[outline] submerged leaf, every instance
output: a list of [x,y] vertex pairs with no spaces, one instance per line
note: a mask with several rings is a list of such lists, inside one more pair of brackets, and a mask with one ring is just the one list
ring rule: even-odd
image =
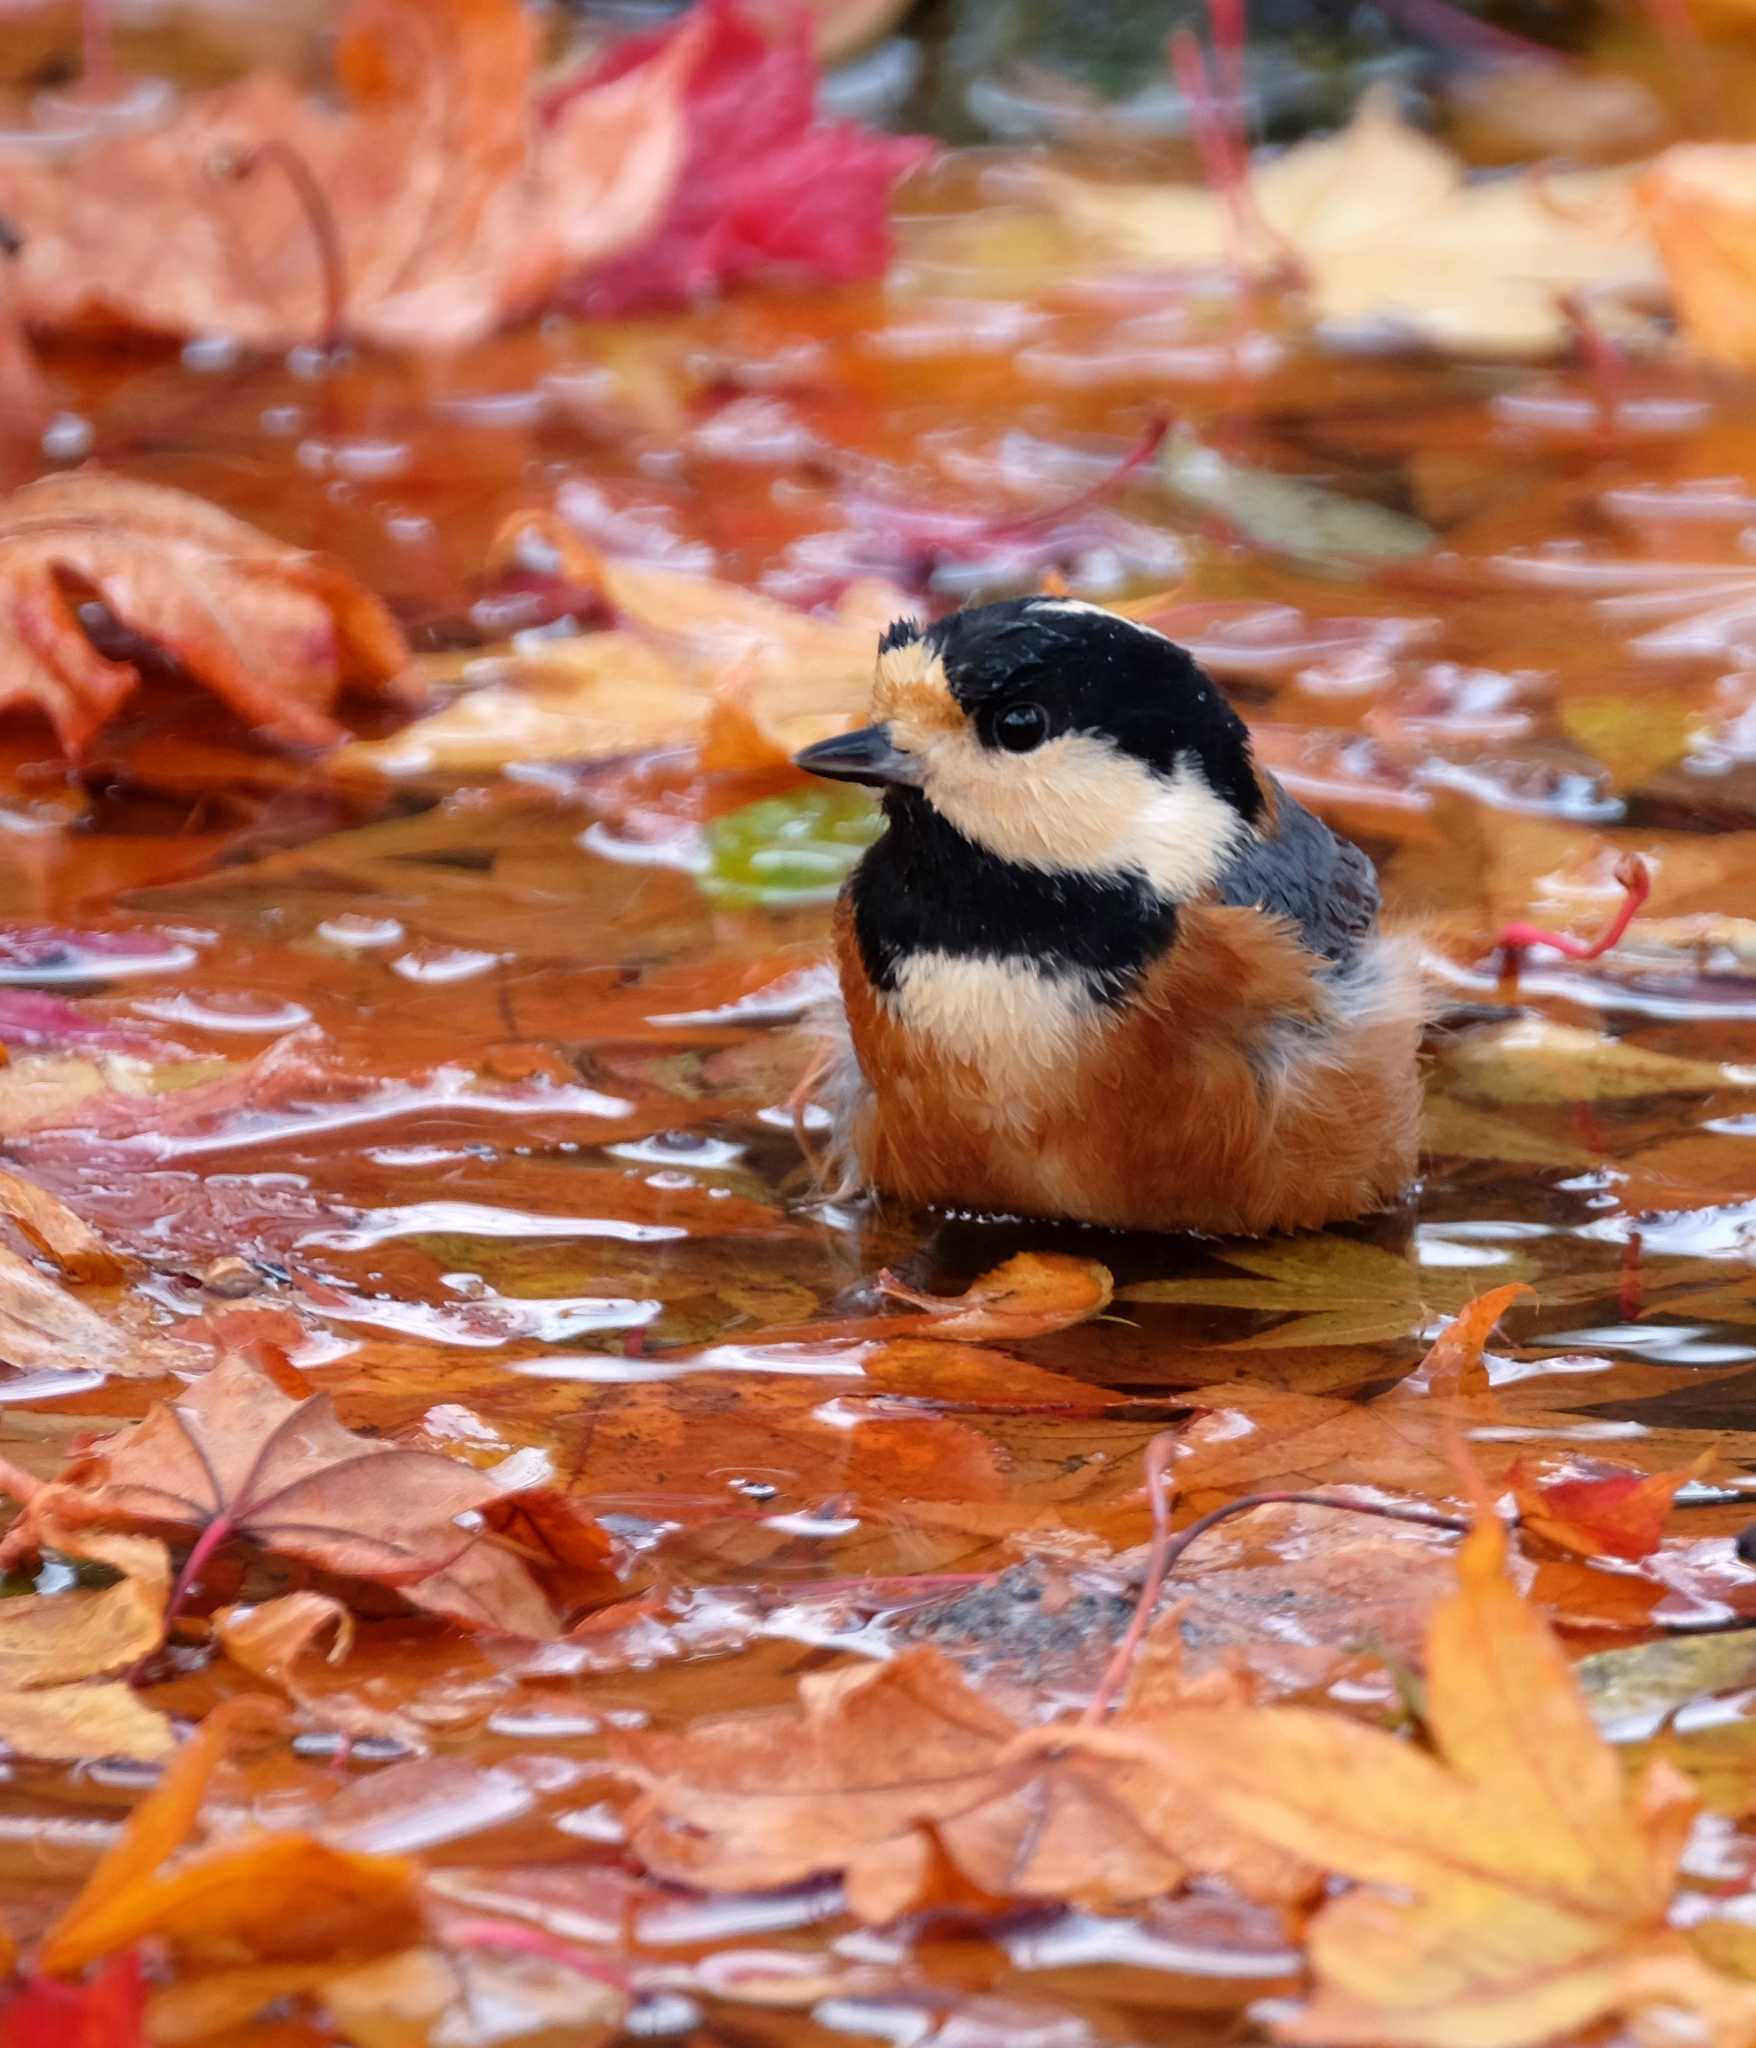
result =
[[1193,510],[1215,515],[1249,541],[1299,562],[1332,569],[1405,559],[1427,553],[1438,537],[1420,521],[1382,505],[1297,478],[1235,464],[1188,431],[1171,435],[1161,459],[1161,477],[1172,500]]
[[1417,1334],[1435,1308],[1458,1308],[1469,1298],[1474,1282],[1470,1274],[1420,1266],[1380,1246],[1331,1233],[1313,1233],[1259,1244],[1229,1244],[1214,1254],[1246,1277],[1145,1280],[1120,1289],[1121,1300],[1233,1307],[1278,1315],[1287,1319],[1237,1344],[1238,1349],[1371,1342]]
[[872,800],[857,792],[805,790],[760,800],[712,820],[705,831],[709,864],[701,879],[704,891],[715,900],[732,906],[779,908],[831,900],[865,849],[879,836],[884,824]]

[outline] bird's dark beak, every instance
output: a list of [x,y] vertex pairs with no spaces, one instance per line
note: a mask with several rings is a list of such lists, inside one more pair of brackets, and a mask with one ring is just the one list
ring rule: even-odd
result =
[[915,786],[921,781],[919,758],[895,747],[886,726],[874,725],[809,746],[794,757],[795,765],[807,772],[825,778],[879,786],[894,785]]

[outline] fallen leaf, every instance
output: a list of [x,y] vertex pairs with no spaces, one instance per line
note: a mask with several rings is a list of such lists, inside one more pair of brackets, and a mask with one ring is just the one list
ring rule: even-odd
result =
[[138,1426],[90,1445],[30,1505],[26,1540],[50,1518],[67,1526],[132,1524],[199,1529],[203,1555],[234,1534],[338,1573],[391,1584],[408,1599],[470,1625],[544,1637],[558,1627],[547,1600],[518,1559],[489,1536],[468,1534],[457,1521],[505,1500],[493,1476],[450,1458],[361,1437],[342,1427],[325,1395],[294,1402],[249,1364],[233,1357],[217,1366],[179,1401],[157,1404]]
[[81,1984],[69,1985],[41,1975],[32,1975],[0,2012],[0,2048],[150,2048],[146,2030],[147,1984],[137,1951],[114,1958],[106,1967]]
[[1756,1086],[1756,1066],[1733,1066],[1649,1050],[1630,1038],[1620,1038],[1532,1015],[1461,1036],[1446,1052],[1446,1065],[1452,1077],[1473,1095],[1502,1104],[1555,1103],[1632,1099],[1666,1093],[1702,1093],[1726,1087]]
[[78,1281],[116,1281],[124,1275],[124,1264],[81,1219],[50,1193],[11,1172],[0,1169],[0,1216],[10,1220],[69,1277]]
[[649,64],[576,97],[547,122],[531,106],[539,26],[514,0],[355,0],[340,28],[336,64],[347,104],[337,113],[268,72],[190,98],[160,127],[103,135],[64,155],[12,150],[0,164],[0,208],[25,245],[13,263],[17,305],[32,326],[127,325],[175,335],[222,333],[268,347],[332,339],[332,329],[396,346],[451,348],[543,307],[565,278],[646,238],[670,197],[683,159],[684,133],[678,97],[697,39],[687,30]]
[[34,1690],[0,1689],[0,1743],[19,1757],[73,1762],[112,1759],[157,1762],[176,1746],[170,1721],[123,1682],[101,1682]]
[[[850,122],[819,123],[816,118],[817,68],[803,14],[784,20],[774,41],[732,0],[705,0],[703,36],[682,89],[688,148],[667,209],[651,235],[586,276],[564,295],[570,307],[594,317],[616,317],[661,306],[691,306],[749,277],[776,275],[795,281],[843,282],[882,275],[890,258],[889,195],[895,182],[934,151],[926,138],[885,135]],[[661,57],[687,31],[672,27],[623,40],[600,63],[556,88],[546,103],[553,114]]]
[[343,1852],[301,1832],[251,1833],[178,1856],[195,1826],[212,1773],[249,1733],[276,1728],[280,1712],[261,1696],[249,1695],[216,1707],[184,1746],[41,1945],[38,1964],[49,1975],[70,1975],[151,1935],[189,1956],[230,1962],[242,1953],[268,1962],[369,1955],[405,1945],[419,1925],[414,1866],[397,1858]]
[[[1297,1859],[1255,1856],[1196,1801],[1162,1798],[1143,1772],[1067,1769],[1051,1754],[1012,1758],[1023,1725],[977,1692],[939,1652],[921,1647],[888,1662],[809,1676],[799,1682],[799,1706],[698,1723],[681,1732],[630,1737],[619,1747],[623,1765],[645,1790],[630,1823],[630,1845],[655,1874],[713,1890],[767,1889],[826,1871],[842,1872],[854,1911],[884,1920],[932,1895],[932,1834],[965,1884],[992,1897],[1045,1897],[1111,1906],[1162,1893],[1195,1872],[1223,1874],[1269,1898],[1294,1898],[1309,1888],[1312,1872]],[[1239,1699],[1239,1682],[1225,1673],[1186,1683],[1200,1696]],[[1167,1713],[1167,1689],[1161,1680],[1136,1702],[1141,1719],[1156,1721]]]
[[58,1687],[123,1670],[157,1647],[162,1637],[164,1608],[170,1585],[169,1559],[164,1546],[154,1540],[93,1534],[87,1543],[67,1536],[68,1546],[125,1574],[115,1584],[100,1588],[75,1587],[58,1593],[28,1595],[0,1601],[0,1664],[10,1688],[21,1691]]
[[123,1377],[157,1377],[201,1360],[198,1349],[147,1324],[144,1306],[128,1298],[128,1312],[105,1314],[7,1247],[0,1245],[0,1360],[25,1372],[82,1369]]
[[[1273,258],[1290,248],[1305,271],[1310,312],[1324,325],[1390,324],[1413,328],[1435,344],[1472,352],[1523,353],[1558,347],[1571,335],[1562,304],[1571,292],[1645,291],[1659,281],[1652,251],[1632,221],[1632,180],[1621,171],[1468,180],[1460,160],[1401,121],[1389,96],[1373,94],[1339,136],[1304,141],[1248,174],[1252,205],[1278,243]],[[1233,256],[1235,228],[1223,197],[1195,187],[1118,184],[1051,170],[1040,174],[1047,198],[1077,233],[1135,263],[1219,268]]]
[[1691,740],[1703,730],[1703,716],[1686,692],[1647,690],[1638,695],[1564,696],[1556,708],[1561,729],[1607,769],[1611,787],[1618,792],[1638,789],[1660,771],[1680,761],[1690,748]]
[[1298,1237],[1258,1244],[1227,1245],[1212,1254],[1248,1278],[1196,1277],[1135,1282],[1119,1290],[1119,1300],[1230,1307],[1279,1316],[1286,1319],[1229,1347],[1242,1350],[1325,1344],[1369,1343],[1416,1334],[1431,1318],[1433,1311],[1460,1308],[1473,1292],[1472,1274],[1422,1266],[1383,1247],[1330,1233],[1308,1233]]
[[1404,559],[1424,554],[1437,544],[1437,534],[1419,521],[1368,499],[1352,497],[1302,479],[1235,464],[1186,429],[1169,436],[1160,463],[1160,476],[1171,499],[1196,511],[1215,515],[1251,542],[1302,563],[1335,570]]
[[570,584],[599,593],[617,624],[603,632],[533,639],[511,653],[471,657],[464,670],[466,688],[453,701],[384,741],[353,744],[334,759],[340,770],[388,774],[473,772],[518,760],[607,758],[669,746],[700,746],[707,737],[716,704],[729,694],[750,722],[764,755],[745,766],[780,767],[800,748],[855,724],[867,707],[879,635],[909,606],[899,593],[880,583],[854,582],[825,613],[806,612],[730,582],[639,565],[602,555],[554,516],[519,515],[498,536],[492,555],[501,566],[563,575]]
[[317,1651],[325,1634],[331,1638],[326,1660],[333,1665],[346,1660],[354,1639],[354,1621],[346,1608],[331,1596],[310,1590],[284,1595],[257,1606],[237,1606],[219,1610],[213,1617],[214,1633],[229,1657],[249,1671],[289,1688],[292,1670],[302,1656]]
[[1310,2005],[1278,2030],[1289,2040],[1395,2048],[1528,2048],[1594,2022],[1667,2004],[1693,2011],[1728,2043],[1756,2029],[1756,1994],[1714,1973],[1666,1921],[1694,1802],[1674,1769],[1656,1763],[1629,1789],[1615,1751],[1598,1734],[1559,1643],[1507,1577],[1505,1532],[1490,1510],[1482,1509],[1458,1559],[1459,1587],[1434,1615],[1427,1644],[1427,1715],[1436,1754],[1337,1714],[1289,1706],[1182,1714],[1156,1730],[1074,1729],[1067,1746],[1156,1769],[1238,1829],[1355,1881],[1361,1888],[1321,1907],[1308,1938],[1317,1991]]
[[1716,1459],[1711,1449],[1687,1469],[1650,1474],[1601,1461],[1569,1459],[1558,1474],[1527,1473],[1518,1463],[1510,1476],[1523,1527],[1560,1548],[1588,1556],[1603,1555],[1638,1561],[1658,1550],[1679,1488],[1702,1475]]
[[1644,219],[1662,257],[1684,333],[1705,356],[1740,369],[1756,368],[1756,150],[1737,144],[1684,144],[1666,150],[1641,174],[1634,187]]
[[0,600],[10,627],[0,678],[0,707],[35,704],[51,719],[66,751],[75,755],[137,687],[141,676],[133,661],[101,655],[86,636],[63,578],[74,575],[96,592],[118,623],[161,647],[245,720],[279,743],[325,746],[342,736],[330,710],[344,682],[396,696],[405,693],[406,644],[388,612],[338,563],[287,546],[197,497],[93,470],[44,478],[0,501]]
[[880,1275],[879,1290],[925,1311],[930,1319],[911,1333],[955,1341],[1021,1341],[1077,1325],[1107,1310],[1114,1293],[1110,1271],[1099,1262],[1056,1253],[1020,1253],[982,1276],[959,1296],[935,1296],[910,1289],[888,1274]]

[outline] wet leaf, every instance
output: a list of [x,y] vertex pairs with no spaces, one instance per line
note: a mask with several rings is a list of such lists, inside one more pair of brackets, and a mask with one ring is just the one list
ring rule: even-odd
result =
[[1643,1047],[1635,1041],[1556,1022],[1537,1016],[1527,1016],[1459,1039],[1446,1056],[1450,1074],[1472,1094],[1502,1104],[1620,1100],[1673,1092],[1704,1092],[1724,1087],[1756,1085],[1756,1068],[1687,1059]]
[[0,1169],[0,1216],[11,1220],[39,1250],[50,1256],[67,1276],[76,1281],[113,1281],[122,1278],[125,1264],[67,1206],[35,1184]]
[[1651,1555],[1660,1546],[1678,1489],[1711,1466],[1716,1453],[1709,1451],[1688,1470],[1649,1474],[1597,1461],[1571,1461],[1557,1475],[1541,1477],[1515,1466],[1512,1481],[1524,1528],[1557,1546],[1584,1555],[1606,1555],[1635,1561]]
[[141,1302],[128,1297],[126,1313],[102,1313],[92,1302],[40,1271],[33,1263],[0,1244],[0,1360],[25,1372],[80,1368],[125,1377],[160,1378],[180,1366],[202,1363],[197,1348],[153,1327]]
[[1685,144],[1664,151],[1639,179],[1636,190],[1645,222],[1661,254],[1685,335],[1705,357],[1742,369],[1756,365],[1756,151],[1739,144]]
[[1379,1246],[1329,1233],[1313,1234],[1256,1245],[1229,1245],[1214,1254],[1244,1276],[1137,1281],[1119,1291],[1120,1300],[1232,1307],[1287,1317],[1271,1329],[1237,1341],[1238,1349],[1368,1342],[1417,1334],[1436,1308],[1456,1308],[1468,1299],[1474,1285],[1470,1275],[1422,1267]]
[[[269,346],[325,341],[335,320],[354,336],[418,348],[455,346],[541,307],[566,277],[645,238],[667,202],[681,166],[684,136],[678,96],[695,38],[687,34],[647,65],[574,99],[546,123],[532,106],[537,29],[512,0],[354,0],[338,40],[338,70],[348,105],[336,113],[267,71],[190,99],[161,127],[94,139],[63,158],[13,152],[0,169],[0,207],[25,244],[13,270],[20,309],[35,326],[124,324],[177,335],[219,332]],[[339,305],[325,266],[332,258],[339,270]]]
[[807,790],[760,800],[712,820],[705,832],[709,864],[702,878],[703,889],[715,901],[741,907],[781,907],[832,900],[860,856],[882,831],[882,820],[870,800],[858,793]]
[[[767,1888],[825,1871],[842,1871],[853,1910],[874,1920],[888,1919],[936,1894],[935,1838],[965,1883],[990,1897],[1068,1897],[1109,1905],[1171,1889],[1193,1871],[1222,1874],[1269,1897],[1296,1897],[1310,1885],[1310,1872],[1296,1860],[1254,1857],[1195,1800],[1165,1800],[1144,1772],[1067,1769],[1051,1755],[1013,1759],[1021,1724],[970,1687],[938,1652],[917,1648],[883,1666],[858,1666],[801,1680],[799,1707],[697,1725],[680,1734],[643,1736],[622,1745],[624,1763],[645,1789],[630,1835],[634,1849],[654,1873],[711,1889]],[[1156,1720],[1186,1696],[1238,1699],[1240,1682],[1223,1675],[1202,1681],[1160,1680],[1134,1707],[1142,1720]]]
[[[1568,174],[1539,184],[1528,175],[1469,182],[1458,159],[1399,120],[1388,96],[1370,96],[1340,136],[1302,142],[1250,174],[1253,202],[1279,245],[1254,254],[1274,260],[1290,250],[1307,275],[1310,310],[1323,323],[1356,327],[1364,323],[1408,327],[1439,344],[1471,352],[1522,353],[1557,347],[1569,334],[1561,303],[1570,291],[1648,288],[1657,270],[1648,245],[1625,221],[1630,179],[1622,172]],[[1051,201],[1074,228],[1136,263],[1217,268],[1232,254],[1234,230],[1223,198],[1198,188],[1099,183],[1054,171],[1046,179]]]
[[341,1426],[326,1396],[291,1400],[252,1366],[234,1358],[220,1364],[179,1401],[158,1404],[138,1427],[92,1444],[30,1507],[36,1526],[50,1516],[71,1526],[132,1524],[199,1529],[207,1549],[234,1534],[332,1571],[393,1585],[411,1600],[470,1624],[545,1636],[556,1628],[547,1601],[519,1561],[490,1538],[470,1535],[458,1522],[504,1497],[494,1478],[450,1458],[361,1437]]
[[162,1637],[164,1609],[172,1578],[165,1546],[153,1540],[89,1532],[64,1538],[71,1548],[124,1574],[113,1585],[26,1596],[0,1601],[0,1666],[10,1687],[23,1692],[121,1672],[157,1647]]
[[955,1341],[1020,1341],[1070,1327],[1105,1312],[1115,1292],[1109,1270],[1097,1261],[1050,1253],[1022,1253],[980,1277],[962,1295],[946,1297],[920,1293],[885,1275],[880,1278],[881,1291],[925,1311],[931,1319],[918,1333]]
[[324,746],[342,735],[330,712],[344,682],[396,695],[408,655],[400,632],[380,603],[337,563],[284,545],[196,497],[93,471],[45,479],[0,502],[0,599],[10,623],[9,650],[0,674],[0,706],[35,705],[51,719],[66,751],[78,754],[141,680],[133,661],[100,654],[87,637],[63,579],[76,576],[98,594],[116,621],[162,648],[249,724],[280,743]]
[[1692,738],[1702,730],[1701,713],[1685,693],[1647,690],[1636,696],[1566,696],[1557,707],[1561,728],[1604,766],[1615,790],[1638,789],[1660,771],[1673,765],[1688,752]]
[[399,774],[479,770],[518,760],[597,759],[706,741],[717,705],[731,705],[753,731],[753,752],[738,767],[773,769],[803,746],[856,724],[868,705],[878,637],[908,605],[900,594],[876,582],[851,583],[829,613],[810,613],[713,577],[688,575],[606,557],[554,518],[523,515],[512,521],[496,543],[496,558],[508,569],[535,568],[600,597],[617,623],[607,631],[533,640],[509,654],[470,659],[463,695],[384,742],[356,743],[337,758],[342,771]]
[[120,1759],[151,1764],[167,1756],[176,1745],[171,1722],[124,1682],[94,1682],[28,1690],[0,1688],[0,1743],[19,1757],[75,1762]]
[[1289,2039],[1431,2048],[1523,2048],[1600,2019],[1678,2004],[1726,2034],[1756,2024],[1756,1997],[1711,1971],[1667,1925],[1667,1912],[1694,1803],[1674,1771],[1657,1764],[1630,1790],[1613,1749],[1598,1735],[1558,1642],[1506,1576],[1504,1531],[1485,1508],[1459,1558],[1459,1589],[1434,1617],[1427,1648],[1427,1709],[1436,1755],[1337,1715],[1293,1707],[1179,1717],[1154,1734],[1083,1730],[1071,1744],[1159,1769],[1238,1828],[1353,1879],[1364,1888],[1321,1908],[1309,1937],[1317,1996],[1281,2033]]
[[1431,550],[1438,537],[1421,522],[1366,499],[1349,497],[1299,478],[1244,468],[1186,431],[1171,435],[1161,459],[1161,477],[1173,501],[1193,510],[1214,515],[1251,542],[1297,561],[1329,568],[1411,558]]
[[137,1952],[117,1957],[84,1983],[73,1985],[35,1974],[0,2011],[0,2048],[149,2048],[146,2029],[147,1985]]
[[[599,317],[693,303],[748,278],[776,272],[794,280],[847,281],[882,274],[890,255],[889,194],[894,182],[933,151],[926,139],[882,135],[852,123],[815,121],[816,71],[809,31],[802,15],[772,42],[756,19],[728,0],[707,6],[705,39],[688,72],[682,97],[689,144],[669,206],[650,237],[582,282],[567,297],[577,309]],[[556,89],[548,105],[562,108],[662,53],[683,31],[672,29],[624,41],[602,63]]]

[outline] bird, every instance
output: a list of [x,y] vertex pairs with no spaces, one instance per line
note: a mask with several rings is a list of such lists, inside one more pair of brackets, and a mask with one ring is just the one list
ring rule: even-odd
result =
[[808,774],[882,789],[883,829],[846,878],[832,920],[840,996],[817,1098],[831,1117],[826,1175],[841,1194],[864,1190],[924,1208],[1071,1221],[1114,1229],[1253,1236],[1316,1228],[1395,1205],[1416,1176],[1425,1005],[1417,947],[1380,923],[1380,892],[1370,859],[1306,809],[1255,761],[1248,727],[1188,651],[1145,624],[1080,600],[1040,595],[963,608],[929,624],[899,620],[879,640],[870,725],[808,746],[794,760]]

